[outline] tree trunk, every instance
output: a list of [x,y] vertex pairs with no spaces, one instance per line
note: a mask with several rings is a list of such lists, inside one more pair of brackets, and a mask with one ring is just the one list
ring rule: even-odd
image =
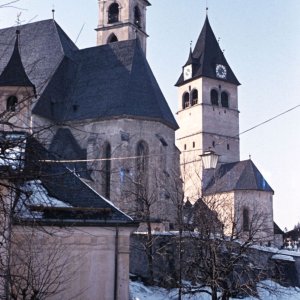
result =
[[150,280],[150,284],[152,284],[154,280],[153,262],[153,257],[152,248],[153,238],[151,228],[151,223],[148,217],[147,219],[147,237],[146,250],[148,263]]
[[211,298],[213,300],[218,300],[217,292],[217,288],[215,287],[210,288],[212,289]]

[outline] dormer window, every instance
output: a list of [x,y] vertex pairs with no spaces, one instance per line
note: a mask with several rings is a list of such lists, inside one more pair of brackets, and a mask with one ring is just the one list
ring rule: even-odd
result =
[[221,95],[221,101],[222,107],[228,108],[229,106],[229,98],[227,93],[226,92],[222,92]]
[[192,105],[194,105],[198,103],[198,90],[196,89],[195,88],[192,92]]
[[119,22],[119,7],[118,3],[114,3],[110,5],[108,11],[108,23],[110,24],[114,23]]
[[210,94],[211,102],[212,105],[218,106],[218,94],[217,90],[213,89],[212,89]]
[[139,28],[143,27],[142,26],[141,21],[141,14],[139,9],[137,5],[134,9],[134,24]]
[[188,92],[185,92],[183,95],[183,100],[182,98],[183,102],[182,100],[183,104],[183,109],[187,108],[188,106],[189,108],[189,102],[190,104],[189,97],[190,97]]
[[14,112],[16,110],[16,106],[18,102],[18,101],[17,97],[14,96],[10,96],[9,98],[8,96],[6,110],[9,111]]

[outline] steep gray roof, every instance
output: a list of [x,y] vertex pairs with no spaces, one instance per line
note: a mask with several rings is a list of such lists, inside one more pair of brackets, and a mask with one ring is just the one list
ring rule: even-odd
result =
[[65,57],[36,106],[33,112],[36,114],[55,121],[69,121],[89,119],[102,119],[124,117],[140,118],[160,121],[177,130],[178,126],[153,74],[142,50],[138,40],[129,40],[81,50],[73,53],[72,58]]
[[205,195],[211,194],[231,191],[238,190],[249,190],[264,191],[274,193],[273,189],[270,186],[259,171],[252,161],[253,160],[247,160],[236,162],[223,164],[216,169],[215,175],[205,188],[204,193]]
[[11,57],[7,65],[0,76],[0,86],[10,86],[21,87],[19,86],[27,87],[31,87],[35,90],[35,87],[29,79],[26,73],[20,56],[19,47],[19,31],[17,31],[16,34],[16,38],[13,52]]
[[21,58],[23,64],[30,81],[35,85],[38,94],[40,94],[59,65],[64,56],[70,57],[72,53],[78,49],[54,20],[46,20],[15,27],[11,27],[0,30],[0,72],[1,74],[7,65],[12,55],[14,49],[16,29],[20,30],[19,47]]
[[[204,25],[201,32],[194,49],[192,53],[190,53],[187,63],[185,65],[189,64],[193,64],[193,71],[192,78],[188,81],[201,77],[206,77],[226,81],[238,85],[240,84],[227,62],[225,57],[214,34],[209,22],[208,18],[207,16]],[[227,69],[227,79],[221,79],[216,77],[216,64],[223,64]],[[181,74],[175,86],[179,86],[185,83],[184,79],[183,74]]]
[[[44,188],[46,189],[49,196],[66,204],[67,208],[53,206],[47,207],[42,197],[40,203],[32,204],[30,208],[33,211],[44,211],[43,219],[60,219],[64,221],[72,218],[78,222],[89,220],[91,223],[94,219],[97,223],[110,224],[117,224],[115,223],[129,224],[134,223],[132,219],[116,207],[109,201],[95,191],[76,173],[71,170],[62,163],[55,162],[56,156],[47,150],[37,141],[33,137],[28,137],[26,147],[26,151],[25,166],[22,174],[19,173],[17,184],[23,185],[24,181],[32,181],[39,180]],[[53,162],[45,162],[50,159]],[[23,201],[21,196],[19,201]]]
[[[118,117],[128,117],[155,120],[162,122],[174,129],[179,128],[149,66],[138,40],[118,42],[107,45],[79,50],[54,20],[47,20],[19,26],[20,34],[19,47],[22,61],[27,75],[36,88],[40,96],[33,113],[55,121],[72,121],[88,119],[98,119]],[[13,53],[16,27],[11,27],[0,30],[0,75],[4,69]]]

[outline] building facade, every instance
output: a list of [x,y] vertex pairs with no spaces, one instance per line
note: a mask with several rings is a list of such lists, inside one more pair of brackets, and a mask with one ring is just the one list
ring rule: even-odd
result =
[[[28,128],[42,144],[84,179],[90,186],[131,216],[142,219],[146,212],[151,214],[151,220],[166,224],[175,222],[175,214],[170,193],[171,174],[179,173],[179,153],[175,145],[175,131],[178,126],[145,57],[146,47],[146,7],[150,5],[148,1],[125,0],[127,1],[99,1],[98,47],[79,50],[54,20],[47,20],[25,25],[19,27],[19,39],[18,43],[24,68],[30,82],[35,86],[37,98],[32,97],[26,104],[29,109],[26,117],[29,121]],[[13,40],[16,28],[1,29],[3,46],[0,51],[4,59],[0,62],[1,73],[8,64],[14,48]],[[13,97],[19,98],[17,94]]]
[[[233,72],[222,51],[206,16],[203,28],[193,50],[191,48],[187,62],[184,65],[180,76],[176,84],[178,88],[178,108],[177,117],[179,128],[176,133],[176,143],[181,153],[180,158],[181,174],[183,181],[184,198],[192,203],[201,198],[211,210],[218,212],[219,220],[223,223],[225,232],[231,234],[233,229],[245,236],[249,236],[251,225],[256,227],[257,234],[254,239],[267,243],[272,243],[274,238],[273,209],[273,191],[251,160],[247,161],[240,161],[239,120],[238,97],[238,87],[240,83]],[[217,170],[208,170],[204,169],[201,155],[208,151],[214,151],[219,157]]]

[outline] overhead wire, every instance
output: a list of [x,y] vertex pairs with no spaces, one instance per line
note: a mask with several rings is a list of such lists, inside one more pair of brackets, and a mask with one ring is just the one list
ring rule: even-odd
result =
[[[43,162],[50,163],[75,163],[86,162],[107,161],[121,160],[136,159],[140,157],[141,156],[127,156],[125,157],[121,157],[103,158],[81,159],[69,160],[65,159],[59,160],[43,160]],[[299,104],[274,116],[264,121],[257,124],[257,125],[253,126],[248,129],[241,132],[237,135],[232,138],[236,138],[259,127],[272,121],[300,107],[300,104]],[[163,156],[166,154],[150,154],[145,156],[146,158]],[[204,149],[198,148],[197,149],[181,151],[184,153],[189,152],[193,152],[202,150]],[[220,145],[225,142],[224,141],[220,142],[215,145]],[[175,154],[175,152],[174,152],[170,154]]]

